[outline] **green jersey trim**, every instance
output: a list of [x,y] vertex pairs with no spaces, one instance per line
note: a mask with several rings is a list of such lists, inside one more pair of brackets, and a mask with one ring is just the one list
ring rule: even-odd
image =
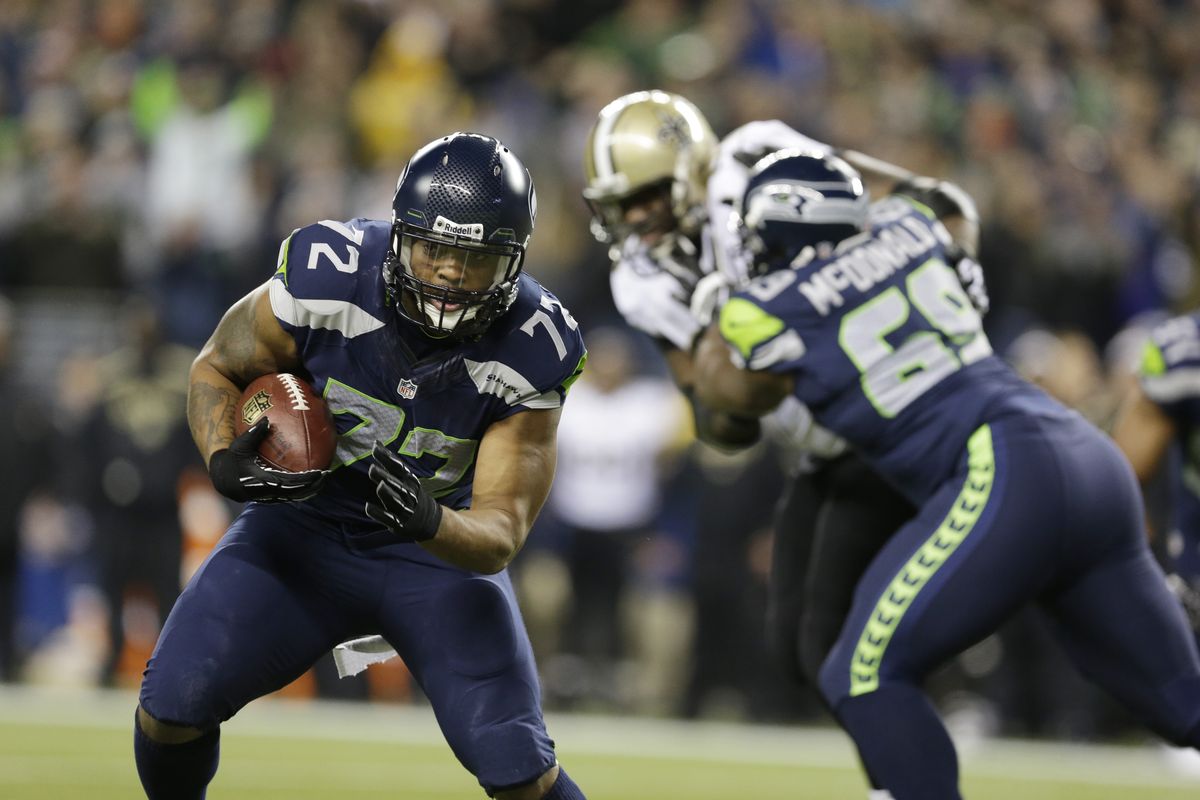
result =
[[879,599],[859,639],[850,666],[850,696],[857,696],[873,692],[879,688],[879,670],[886,650],[905,613],[921,590],[957,549],[974,528],[987,504],[994,481],[995,461],[990,425],[982,425],[968,440],[968,474],[963,487],[943,522],[902,568]]
[[1166,371],[1166,362],[1163,353],[1157,344],[1153,340],[1147,341],[1142,353],[1141,370],[1142,374],[1147,377],[1157,377],[1163,375]]
[[565,397],[568,393],[574,384],[582,375],[585,368],[589,353],[585,350],[581,356],[572,375],[565,380],[562,385],[562,390]]
[[288,275],[287,271],[289,250],[292,239],[294,237],[295,231],[282,242],[277,259],[277,267],[276,274],[280,276],[285,286],[288,286]]
[[719,331],[725,339],[738,350],[744,360],[749,362],[753,349],[780,334],[786,327],[782,320],[770,314],[746,299],[736,297],[731,299],[722,307],[719,320]]

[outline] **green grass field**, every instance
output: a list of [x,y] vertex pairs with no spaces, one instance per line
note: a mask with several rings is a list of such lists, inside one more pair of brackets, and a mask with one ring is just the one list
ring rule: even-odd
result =
[[[549,717],[562,761],[593,800],[785,800],[824,800],[866,797],[851,749],[842,735],[833,730],[699,724],[559,715]],[[485,797],[444,746],[428,711],[405,707],[259,701],[224,728],[221,769],[208,794],[214,800],[306,800],[312,798],[435,800]],[[0,689],[0,798],[7,800],[110,800],[141,797],[132,758],[131,725],[134,697],[128,693]],[[1183,765],[1160,747],[1086,747],[1000,740],[962,748],[964,793],[971,800],[1179,800],[1200,798],[1200,759]]]

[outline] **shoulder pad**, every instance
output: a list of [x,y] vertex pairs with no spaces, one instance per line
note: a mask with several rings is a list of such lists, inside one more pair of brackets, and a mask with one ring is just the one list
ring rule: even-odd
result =
[[271,306],[277,318],[289,329],[304,328],[335,330],[350,338],[383,326],[383,289],[380,277],[380,266],[387,248],[390,226],[385,221],[359,219],[346,222],[327,220],[295,230],[281,245],[275,274],[270,287]]
[[464,363],[480,394],[499,396],[509,407],[536,408],[560,408],[571,386],[581,373],[586,361],[586,350],[578,324],[557,298],[530,276],[522,274],[517,298],[510,309],[465,355]]
[[750,291],[740,292],[722,306],[719,317],[719,329],[722,336],[732,349],[735,361],[744,367],[753,370],[788,371],[806,352],[806,347],[799,334],[766,308],[769,302],[754,293],[752,283]]
[[277,262],[276,274],[294,294],[330,297],[342,296],[347,297],[352,293],[361,271],[381,261],[387,246],[391,227],[384,221],[355,219],[347,222],[325,220],[295,230],[281,245]]

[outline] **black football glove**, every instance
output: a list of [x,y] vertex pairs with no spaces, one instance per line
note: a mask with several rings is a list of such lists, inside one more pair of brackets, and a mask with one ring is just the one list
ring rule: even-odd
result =
[[266,416],[232,441],[229,447],[212,453],[209,463],[209,474],[214,487],[223,495],[238,502],[253,501],[267,503],[305,500],[317,494],[329,474],[329,470],[312,470],[300,472],[291,472],[270,467],[259,457],[258,446],[269,433],[269,424]]
[[364,513],[387,528],[401,541],[416,542],[432,539],[436,534],[442,518],[443,509],[421,485],[418,479],[400,457],[376,442],[373,451],[373,461],[368,474],[375,483],[378,502],[366,501]]
[[954,264],[956,274],[972,305],[981,317],[986,315],[990,307],[990,302],[983,269],[980,264],[963,253]]

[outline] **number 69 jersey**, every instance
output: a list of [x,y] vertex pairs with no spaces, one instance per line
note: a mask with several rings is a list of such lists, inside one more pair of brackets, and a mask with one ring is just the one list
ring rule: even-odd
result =
[[719,320],[720,330],[740,367],[795,376],[794,396],[810,407],[819,422],[854,445],[886,477],[915,502],[922,502],[953,470],[970,435],[988,416],[1010,406],[1057,415],[1065,412],[1038,389],[1020,379],[993,354],[979,316],[945,258],[950,235],[925,207],[896,194],[872,205],[870,231],[842,242],[831,256],[757,278],[724,305]]
[[283,243],[269,293],[273,314],[295,340],[303,366],[335,417],[339,437],[331,477],[319,495],[302,505],[357,533],[381,529],[362,509],[374,490],[366,475],[375,441],[402,455],[426,488],[444,505],[458,510],[470,505],[476,454],[482,436],[491,424],[526,409],[558,409],[586,361],[586,351],[576,322],[556,298],[525,273],[520,276],[517,296],[510,308],[475,341],[433,339],[400,317],[390,303],[380,270],[391,238],[387,221],[360,219],[343,222],[325,221],[297,230]]

